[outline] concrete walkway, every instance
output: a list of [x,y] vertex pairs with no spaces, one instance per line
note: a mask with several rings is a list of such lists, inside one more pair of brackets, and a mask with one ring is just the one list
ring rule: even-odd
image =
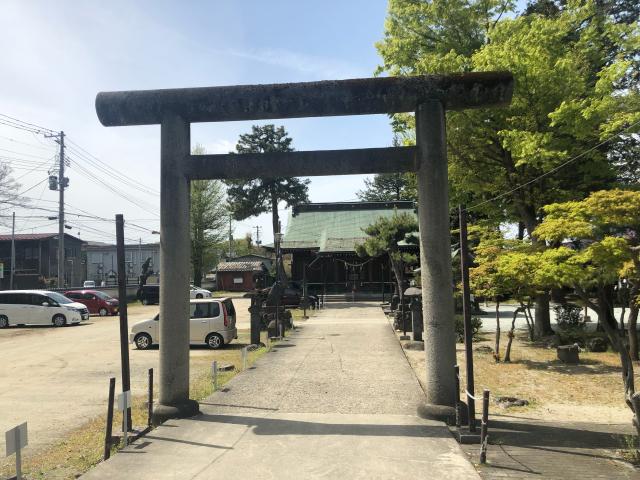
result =
[[276,479],[336,478],[399,479],[405,478],[456,479],[479,479],[478,475],[443,423],[420,420],[415,414],[417,404],[425,399],[421,388],[380,308],[372,303],[331,305],[300,326],[297,331],[259,360],[253,368],[239,375],[227,385],[226,391],[216,393],[201,403],[202,414],[191,419],[169,421],[82,477],[87,480],[122,478],[153,479],[214,479],[229,478]]

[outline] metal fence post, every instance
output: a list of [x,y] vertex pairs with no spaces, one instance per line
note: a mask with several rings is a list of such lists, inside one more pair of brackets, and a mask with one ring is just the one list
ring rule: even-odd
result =
[[484,388],[483,393],[483,407],[482,412],[481,435],[481,440],[480,463],[482,464],[486,463],[486,459],[488,438],[488,421],[489,399],[490,391]]
[[109,384],[109,396],[108,403],[107,418],[105,432],[105,437],[103,459],[106,460],[110,458],[111,442],[112,435],[113,415],[114,409],[115,385],[116,379],[112,377]]
[[148,373],[148,425],[150,428],[152,424],[153,402],[153,397],[154,375],[153,368],[149,368]]
[[461,427],[461,420],[460,389],[459,366],[455,364],[454,368],[455,376],[455,401],[454,405],[455,409],[455,417],[456,427],[459,428]]

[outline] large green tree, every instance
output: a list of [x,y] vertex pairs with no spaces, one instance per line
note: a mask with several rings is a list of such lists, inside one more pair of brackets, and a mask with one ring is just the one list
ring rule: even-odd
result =
[[[190,218],[191,240],[191,259],[193,275],[193,283],[199,287],[204,273],[204,268],[207,258],[212,258],[214,245],[219,242],[225,237],[228,214],[226,207],[223,183],[217,180],[192,180],[190,184]],[[193,154],[202,154],[206,153],[202,146],[198,145],[193,150]]]
[[[474,206],[473,211],[494,221],[522,223],[535,246],[542,249],[546,245],[535,237],[534,231],[544,217],[543,206],[549,203],[581,198],[593,190],[612,187],[617,175],[609,154],[609,144],[599,145],[604,139],[633,125],[640,118],[637,87],[621,87],[626,81],[639,45],[637,25],[618,22],[592,0],[570,1],[554,15],[534,13],[514,17],[514,2],[501,0],[434,1],[390,0],[384,39],[377,45],[384,62],[380,69],[394,75],[506,70],[514,74],[516,85],[512,103],[508,108],[447,113],[449,170],[453,202]],[[536,334],[550,333],[548,294],[544,291],[536,299]],[[414,123],[412,115],[395,115],[393,124],[396,131],[411,141]],[[567,168],[561,166],[576,155],[582,155]]]
[[[241,220],[267,212],[271,212],[272,218],[273,234],[279,232],[279,223],[278,206],[279,202],[285,202],[288,207],[308,202],[308,188],[309,180],[292,177],[278,177],[269,179],[257,178],[246,180],[226,180],[228,198],[231,211],[236,220]],[[240,135],[236,148],[237,154],[250,153],[287,152],[293,151],[292,140],[282,126],[276,128],[272,123],[263,126],[253,125],[251,133]]]

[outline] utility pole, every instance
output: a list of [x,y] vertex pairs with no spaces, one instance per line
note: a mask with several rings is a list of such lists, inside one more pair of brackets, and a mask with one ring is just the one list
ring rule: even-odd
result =
[[260,236],[260,231],[261,227],[259,226],[255,226],[256,234],[256,242],[255,242],[257,246],[259,246],[261,245]]
[[139,263],[140,275],[142,275],[142,263],[141,248],[142,240],[140,236],[139,241]]
[[12,217],[12,226],[11,249],[11,256],[10,277],[10,288],[12,291],[14,282],[15,268],[15,212],[13,212]]
[[54,138],[60,147],[59,158],[59,172],[58,179],[59,201],[59,210],[58,219],[59,223],[58,246],[58,267],[57,271],[58,279],[58,288],[64,288],[65,268],[64,230],[64,191],[67,184],[67,180],[64,176],[65,172],[65,146],[64,139],[65,135],[63,131],[61,131],[57,134],[45,134],[45,138]]

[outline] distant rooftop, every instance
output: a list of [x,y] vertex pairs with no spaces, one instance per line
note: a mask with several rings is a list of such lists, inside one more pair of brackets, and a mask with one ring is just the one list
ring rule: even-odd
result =
[[[14,238],[17,241],[42,240],[53,238],[57,238],[58,234],[57,232],[55,233],[41,233],[19,234],[15,234]],[[12,238],[12,234],[0,234],[0,241],[11,241]],[[65,237],[67,237],[82,241],[82,240],[72,235],[65,233]]]
[[282,243],[283,250],[315,250],[321,253],[327,253],[354,252],[356,245],[364,242],[367,236],[362,230],[381,217],[390,217],[397,213],[407,213],[414,215],[415,203],[410,201],[390,201],[388,202],[351,202],[317,203],[299,205],[294,208],[286,229]]

